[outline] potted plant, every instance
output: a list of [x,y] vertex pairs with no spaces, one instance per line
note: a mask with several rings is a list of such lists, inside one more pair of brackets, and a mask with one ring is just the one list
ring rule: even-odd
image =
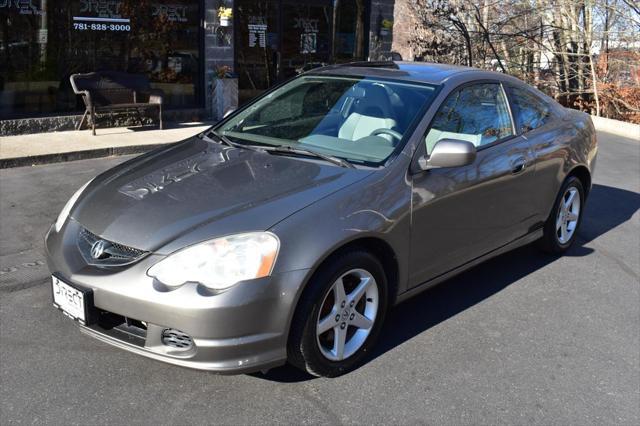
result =
[[238,80],[231,67],[226,65],[218,66],[214,69],[212,86],[213,90],[212,99],[212,114],[215,119],[220,120],[230,111],[237,109],[238,105]]
[[220,26],[226,27],[230,26],[231,20],[233,16],[233,8],[221,6],[218,10],[218,15],[220,22]]

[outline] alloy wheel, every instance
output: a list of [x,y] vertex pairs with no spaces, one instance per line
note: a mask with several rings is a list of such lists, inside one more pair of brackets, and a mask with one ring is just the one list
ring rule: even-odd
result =
[[560,201],[556,222],[556,235],[560,244],[567,244],[571,239],[576,230],[580,215],[581,201],[579,192],[577,188],[570,186],[565,193]]
[[323,356],[332,361],[340,361],[350,357],[361,348],[372,330],[378,312],[379,302],[379,293],[376,281],[372,274],[363,269],[352,269],[339,277],[333,284],[322,303],[316,328],[317,344]]

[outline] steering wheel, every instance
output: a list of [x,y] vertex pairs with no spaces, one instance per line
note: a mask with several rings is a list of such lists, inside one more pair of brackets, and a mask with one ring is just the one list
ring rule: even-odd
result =
[[386,128],[380,128],[371,132],[370,136],[376,136],[381,134],[385,134],[391,136],[399,141],[402,139],[402,134],[394,130]]

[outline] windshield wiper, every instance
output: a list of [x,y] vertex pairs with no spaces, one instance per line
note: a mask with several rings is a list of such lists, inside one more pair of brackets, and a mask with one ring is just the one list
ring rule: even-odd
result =
[[241,149],[246,149],[255,151],[259,151],[263,148],[258,146],[252,145],[248,145],[235,142],[231,141],[226,135],[212,131],[202,135],[202,137],[212,141],[209,135],[213,135],[220,142],[225,145],[236,148]]
[[208,140],[212,140],[210,136],[213,135],[220,142],[228,146],[238,148],[240,147],[240,144],[238,144],[230,140],[229,138],[222,134],[220,134],[212,130],[212,131],[209,132],[202,135],[202,137],[208,139]]
[[305,148],[296,148],[284,145],[280,146],[266,145],[249,145],[237,143],[232,141],[225,135],[214,131],[209,132],[202,137],[211,140],[210,135],[214,136],[222,143],[228,146],[243,149],[247,149],[257,151],[263,151],[282,154],[289,154],[309,156],[319,158],[336,165],[347,168],[355,168],[355,166],[349,162],[340,158],[320,153],[316,151]]
[[355,168],[355,166],[349,162],[340,158],[329,155],[323,154],[316,151],[305,148],[296,148],[289,146],[284,145],[280,146],[265,146],[260,148],[268,152],[284,154],[290,154],[308,156],[319,158],[339,166],[347,168]]

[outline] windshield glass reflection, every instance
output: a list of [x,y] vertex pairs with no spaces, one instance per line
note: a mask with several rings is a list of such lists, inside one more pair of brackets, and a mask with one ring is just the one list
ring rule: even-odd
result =
[[242,143],[291,146],[302,149],[306,148],[355,162],[380,164],[386,160],[403,141],[403,137],[426,106],[430,105],[435,91],[435,86],[372,78],[350,77],[304,76],[288,83],[246,109],[218,128],[215,131]]

